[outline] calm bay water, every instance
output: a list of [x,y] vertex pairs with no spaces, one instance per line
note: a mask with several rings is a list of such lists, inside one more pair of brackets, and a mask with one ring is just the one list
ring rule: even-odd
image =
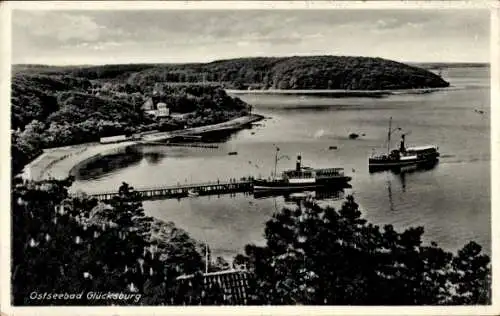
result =
[[[428,94],[396,95],[385,98],[332,98],[305,96],[238,95],[245,101],[253,105],[254,111],[269,117],[258,126],[235,133],[217,149],[174,147],[143,147],[141,155],[115,156],[83,167],[72,189],[88,191],[115,191],[123,180],[136,187],[219,180],[248,176],[268,176],[274,167],[274,149],[276,144],[291,160],[281,159],[277,169],[293,168],[296,154],[302,154],[304,164],[314,167],[344,167],[347,173],[353,177],[350,190],[361,207],[365,218],[377,224],[392,224],[399,229],[415,226],[425,226],[425,242],[433,241],[453,252],[472,239],[483,245],[486,252],[490,254],[490,133],[489,70],[485,68],[449,69],[444,75],[454,87],[448,91],[441,91]],[[264,224],[275,210],[287,204],[283,197],[256,199],[252,196],[240,194],[235,196],[210,196],[172,200],[144,201],[144,207],[147,214],[175,223],[189,232],[192,237],[207,242],[216,254],[230,257],[243,250],[245,243],[263,243]],[[370,174],[367,167],[367,158],[374,148],[384,150],[389,116],[396,125],[411,133],[407,138],[409,144],[438,144],[442,155],[439,164],[432,169],[400,174],[389,172]],[[356,140],[347,139],[351,132],[365,135]],[[238,156],[227,156],[228,151],[238,151]],[[323,201],[338,206],[341,201]],[[394,147],[400,141],[395,134]],[[338,150],[329,150],[329,146],[337,146]],[[483,110],[483,115],[474,110]]]

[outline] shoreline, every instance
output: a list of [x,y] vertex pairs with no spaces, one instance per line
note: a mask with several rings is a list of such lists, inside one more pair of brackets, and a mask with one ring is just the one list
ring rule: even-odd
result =
[[254,122],[264,119],[264,116],[257,114],[249,114],[225,122],[209,125],[168,132],[161,132],[145,135],[142,139],[109,144],[96,143],[98,142],[73,145],[61,147],[44,149],[42,154],[26,165],[21,173],[22,179],[29,180],[39,181],[50,178],[63,179],[69,176],[76,167],[87,161],[95,159],[100,156],[120,151],[129,146],[144,143],[165,140],[174,136],[183,136],[201,134],[209,132],[238,130]]
[[450,85],[447,87],[432,87],[426,88],[404,89],[369,90],[353,90],[331,89],[314,90],[308,89],[295,90],[287,89],[274,89],[258,90],[260,89],[249,90],[225,89],[226,93],[237,95],[251,94],[274,95],[305,95],[320,96],[343,97],[383,97],[392,95],[411,94],[421,94],[442,91],[446,91],[460,89],[460,87]]

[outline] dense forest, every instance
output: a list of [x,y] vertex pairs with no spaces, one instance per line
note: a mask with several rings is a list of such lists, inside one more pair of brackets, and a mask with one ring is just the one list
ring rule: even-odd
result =
[[[228,96],[220,86],[209,85],[157,83],[153,84],[133,85],[123,82],[100,80],[93,80],[68,74],[54,74],[17,72],[12,79],[11,110],[12,148],[12,170],[17,173],[27,163],[41,153],[43,148],[54,147],[97,141],[102,137],[123,134],[130,134],[153,130],[165,131],[210,124],[219,123],[248,113],[249,106],[239,99]],[[183,118],[166,118],[158,121],[143,111],[142,106],[150,98],[153,103],[166,102],[172,112],[189,113]]]
[[144,86],[152,85],[157,82],[211,82],[222,83],[226,88],[243,89],[337,89],[359,90],[404,89],[438,87],[446,87],[450,85],[439,76],[421,68],[381,58],[338,56],[313,56],[301,57],[268,57],[242,58],[216,61],[209,63],[175,64],[147,64],[65,67],[18,66],[17,71],[29,73],[34,71],[52,74],[63,74],[91,79],[112,79],[137,85]]
[[[14,186],[12,190],[12,302],[16,305],[192,305],[232,304],[231,296],[224,296],[220,288],[207,288],[203,286],[203,268],[205,264],[202,247],[185,232],[175,226],[146,216],[137,193],[125,182],[119,189],[119,196],[104,204],[84,196],[69,196],[67,190],[72,181],[51,180]],[[399,232],[389,225],[380,228],[364,220],[353,198],[349,197],[339,210],[321,207],[311,201],[294,209],[286,208],[275,213],[265,226],[266,247],[247,245],[244,255],[236,255],[233,264],[246,264],[251,277],[246,289],[249,304],[390,305],[469,305],[491,303],[491,269],[489,257],[481,252],[481,246],[471,241],[455,254],[447,252],[434,244],[422,245],[423,228],[418,227]],[[117,292],[131,295],[129,300],[89,300],[40,299],[31,297],[33,291],[44,293]],[[215,260],[209,256],[210,272],[226,269],[227,265],[222,258]],[[189,284],[177,282],[177,277],[186,274],[194,275]]]

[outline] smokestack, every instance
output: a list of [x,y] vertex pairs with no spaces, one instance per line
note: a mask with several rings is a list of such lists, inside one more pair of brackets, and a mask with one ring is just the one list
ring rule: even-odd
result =
[[405,136],[404,133],[401,137],[400,152],[404,152],[406,151],[405,144]]
[[301,169],[301,155],[298,155],[297,158],[296,167],[296,171],[300,171]]

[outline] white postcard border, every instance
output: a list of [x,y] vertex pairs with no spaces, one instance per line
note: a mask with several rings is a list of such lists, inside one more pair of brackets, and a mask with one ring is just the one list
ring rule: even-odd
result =
[[[170,1],[166,2],[148,1],[30,1],[15,1],[0,3],[1,34],[0,67],[1,121],[0,125],[2,136],[0,140],[2,159],[0,166],[2,212],[0,216],[1,275],[0,300],[1,314],[10,315],[172,315],[234,315],[235,313],[249,315],[294,315],[298,314],[325,315],[339,314],[344,315],[487,315],[500,314],[500,283],[498,257],[500,234],[498,207],[500,200],[500,184],[498,178],[500,171],[499,161],[500,145],[500,62],[500,2],[496,1],[297,1]],[[376,306],[371,307],[336,306],[332,307],[298,306],[277,307],[273,306],[238,307],[212,307],[206,306],[194,307],[10,307],[10,153],[10,111],[9,106],[10,102],[11,42],[11,9],[40,10],[215,10],[228,9],[232,10],[255,9],[274,10],[278,9],[303,10],[374,9],[423,9],[427,10],[450,9],[491,9],[490,56],[491,70],[491,186],[492,224],[491,230],[492,238],[492,289],[493,305],[477,307],[384,307]]]

